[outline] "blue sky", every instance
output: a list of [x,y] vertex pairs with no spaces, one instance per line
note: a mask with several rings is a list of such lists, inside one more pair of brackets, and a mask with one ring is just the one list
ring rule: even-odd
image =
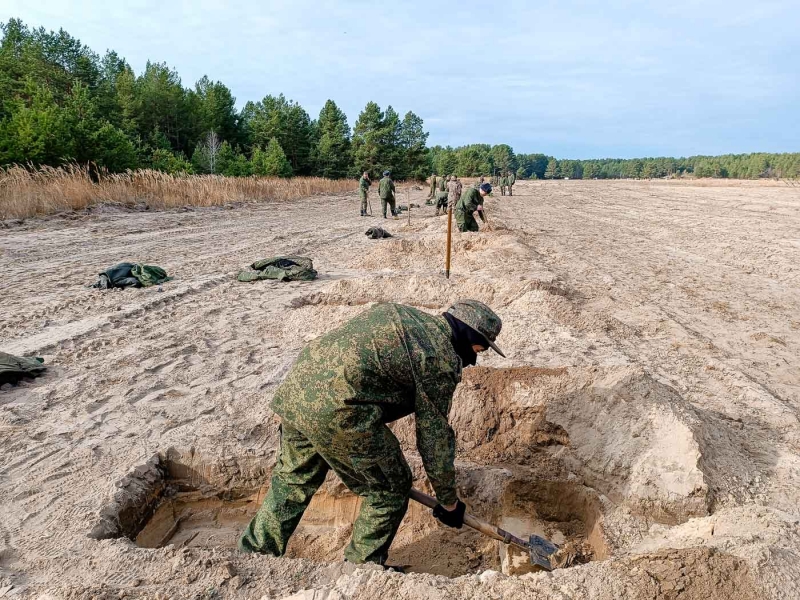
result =
[[0,18],[21,17],[28,25],[65,30],[100,53],[114,48],[140,73],[148,59],[176,67],[187,87],[205,74],[230,86],[239,104],[281,92],[302,104],[314,118],[329,97],[347,113],[351,126],[368,100],[374,100],[384,109],[389,103],[402,114],[411,109],[424,119],[430,144],[509,143],[518,152],[541,152],[563,158],[581,158],[708,154],[757,151],[800,151],[800,1],[678,0],[667,3],[618,0],[595,2],[570,0],[425,2],[337,1],[219,1],[81,0],[2,0]]

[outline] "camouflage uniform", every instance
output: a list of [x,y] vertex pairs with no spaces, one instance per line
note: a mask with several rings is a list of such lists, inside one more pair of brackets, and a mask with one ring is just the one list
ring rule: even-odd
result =
[[453,209],[461,196],[463,187],[461,182],[455,178],[448,183],[448,198],[447,203],[448,209]]
[[434,199],[437,187],[438,180],[437,179],[437,178],[435,174],[431,176],[430,191],[428,198],[429,199]]
[[271,408],[283,418],[280,453],[264,503],[239,540],[240,550],[281,556],[313,495],[331,467],[349,489],[364,499],[345,556],[350,562],[383,562],[407,508],[412,477],[398,442],[386,424],[415,412],[417,447],[440,504],[456,503],[454,459],[455,439],[447,418],[455,388],[461,378],[462,362],[451,343],[451,328],[443,316],[431,316],[413,308],[396,304],[379,304],[305,347],[283,383],[277,388]]
[[361,212],[362,216],[367,214],[367,198],[368,190],[371,185],[371,181],[369,179],[362,176],[359,182],[359,193],[361,201]]
[[513,191],[512,189],[514,184],[516,180],[516,176],[514,172],[509,172],[507,179],[507,182],[508,192],[510,196],[513,196]]
[[379,183],[379,195],[381,200],[382,214],[385,219],[387,216],[387,203],[390,207],[392,216],[396,216],[395,195],[395,184],[389,176],[384,176]]
[[[476,211],[478,206],[483,204],[483,199],[478,189],[471,187],[465,190],[455,207],[454,213],[458,229],[462,232],[471,231],[476,232],[480,230],[473,214]],[[481,211],[479,214],[482,220],[485,220]]]
[[502,197],[506,195],[506,188],[508,185],[508,179],[507,175],[504,174],[500,179],[501,193]]

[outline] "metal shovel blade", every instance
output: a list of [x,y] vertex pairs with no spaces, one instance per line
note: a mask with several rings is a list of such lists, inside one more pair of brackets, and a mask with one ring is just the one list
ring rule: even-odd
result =
[[548,571],[554,569],[549,558],[558,551],[558,546],[543,538],[531,533],[529,540],[530,559],[532,564],[537,565]]

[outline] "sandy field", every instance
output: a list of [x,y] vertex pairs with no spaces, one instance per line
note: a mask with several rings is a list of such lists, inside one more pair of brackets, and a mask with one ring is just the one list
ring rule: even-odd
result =
[[[514,197],[488,199],[489,226],[476,234],[454,234],[453,275],[442,277],[446,219],[424,205],[399,221],[359,218],[356,194],[312,198],[278,204],[157,212],[126,212],[109,208],[0,227],[0,351],[44,357],[49,371],[42,377],[0,391],[0,598],[290,598],[294,600],[522,598],[526,599],[798,599],[800,593],[800,192],[796,187],[758,182],[650,182],[558,181],[517,183]],[[474,533],[440,528],[425,509],[412,505],[392,548],[389,562],[406,566],[406,575],[341,562],[359,500],[331,476],[317,495],[293,539],[287,559],[238,554],[234,538],[262,500],[276,456],[279,429],[268,401],[305,343],[380,301],[396,301],[437,313],[459,298],[476,298],[490,304],[505,321],[498,342],[509,358],[484,354],[458,387],[450,416],[458,439],[459,492],[471,512],[521,535],[535,532],[574,549],[575,565],[550,572],[527,572],[526,558]],[[235,273],[255,260],[279,253],[310,256],[321,276],[315,282],[238,284]],[[176,278],[160,288],[103,291],[86,288],[101,270],[123,260],[160,265]],[[394,424],[420,489],[430,491],[416,449],[411,418]],[[370,241],[363,233],[373,224],[384,224],[395,237]],[[423,204],[426,191],[413,189],[399,201]]]

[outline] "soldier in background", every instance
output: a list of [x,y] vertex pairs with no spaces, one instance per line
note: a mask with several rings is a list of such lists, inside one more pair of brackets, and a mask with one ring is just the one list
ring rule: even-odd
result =
[[430,180],[430,191],[427,200],[434,200],[438,182],[436,174],[432,174]]
[[506,195],[506,189],[508,185],[508,178],[506,173],[505,173],[501,175],[500,180],[501,191],[501,195],[504,196]]
[[476,364],[477,355],[490,347],[503,356],[495,342],[503,322],[486,304],[473,300],[458,301],[443,314],[434,316],[405,305],[380,303],[306,346],[275,393],[271,408],[281,419],[280,451],[265,501],[238,541],[240,551],[282,556],[306,508],[331,468],[351,491],[362,498],[361,509],[353,527],[352,538],[344,553],[347,561],[355,563],[373,562],[384,565],[391,545],[408,506],[412,475],[399,443],[387,424],[414,413],[416,422],[416,444],[425,470],[439,502],[432,515],[448,527],[462,528],[466,505],[457,498],[455,470],[455,435],[447,419],[453,395],[465,367]]
[[383,177],[379,183],[379,197],[380,195],[383,218],[387,218],[387,204],[389,205],[393,218],[398,220],[397,211],[396,213],[395,185],[391,178],[391,172],[387,170],[383,172]]
[[507,176],[507,182],[508,192],[509,196],[513,196],[513,186],[516,180],[516,174],[512,171],[508,171]]
[[363,217],[367,216],[367,196],[369,188],[371,185],[371,181],[369,175],[367,171],[364,171],[359,182],[359,193],[361,201],[361,216]]
[[492,189],[490,184],[485,183],[478,189],[471,187],[465,190],[455,207],[454,215],[459,231],[464,232],[470,231],[475,232],[479,231],[478,225],[473,213],[477,211],[482,221],[486,221],[483,211],[483,198],[491,193]]
[[463,187],[462,184],[455,175],[452,175],[448,184],[448,192],[447,205],[448,209],[453,209],[461,196]]

